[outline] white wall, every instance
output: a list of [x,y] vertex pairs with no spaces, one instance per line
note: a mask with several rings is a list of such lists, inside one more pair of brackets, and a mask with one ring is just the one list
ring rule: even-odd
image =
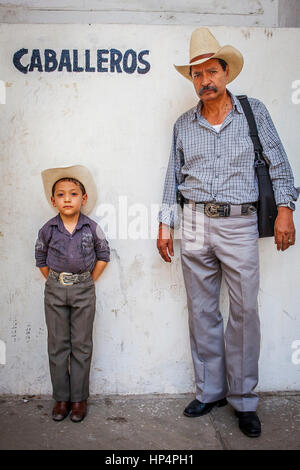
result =
[[300,27],[300,0],[279,0],[278,9],[278,27]]
[[[34,244],[39,227],[54,214],[44,198],[40,173],[42,169],[79,163],[87,165],[93,173],[98,187],[100,202],[111,203],[118,207],[119,196],[127,196],[128,207],[135,203],[142,203],[150,211],[151,204],[160,204],[171,141],[172,126],[177,117],[196,103],[192,85],[174,70],[173,63],[186,63],[192,26],[81,25],[1,25],[0,79],[5,82],[6,100],[0,105],[1,173],[1,300],[0,333],[1,346],[0,371],[0,393],[51,393],[46,344],[46,329],[43,310],[43,279],[34,262]],[[97,312],[94,329],[94,352],[91,371],[91,390],[92,394],[115,393],[174,393],[193,391],[194,381],[189,345],[186,300],[179,255],[179,241],[175,245],[175,256],[171,265],[163,262],[157,252],[155,239],[137,240],[110,240],[112,252],[111,261],[97,285]],[[300,184],[299,143],[299,92],[292,102],[293,83],[300,78],[300,65],[297,58],[300,31],[294,29],[234,28],[212,27],[212,31],[222,44],[235,44],[245,56],[245,68],[229,88],[235,93],[244,93],[262,99],[269,108],[287,151],[295,176],[296,186]],[[259,299],[262,333],[259,390],[300,390],[300,367],[296,341],[300,341],[299,301],[299,243],[285,252],[277,253],[272,239],[260,240],[261,284]],[[66,49],[91,50],[91,57],[98,48],[110,48],[129,49],[149,49],[151,68],[148,74],[104,73],[41,72],[20,73],[12,64],[13,54],[20,49]],[[228,299],[226,290],[222,284],[221,309],[227,319]],[[299,208],[295,215],[296,230],[300,233]]]
[[10,2],[0,2],[0,21],[11,23],[94,23],[167,24],[219,25],[236,26],[256,26],[275,27],[279,26],[292,27],[300,26],[299,0],[213,0],[156,0],[70,0],[14,0]]

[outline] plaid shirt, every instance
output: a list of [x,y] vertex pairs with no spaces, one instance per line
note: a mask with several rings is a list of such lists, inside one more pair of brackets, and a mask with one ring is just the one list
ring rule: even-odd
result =
[[[179,225],[180,219],[176,200],[177,188],[184,197],[199,202],[227,202],[233,204],[239,204],[257,201],[259,195],[257,178],[254,166],[254,151],[247,120],[240,103],[237,97],[229,92],[232,100],[233,108],[226,117],[218,133],[201,114],[202,102],[179,117],[173,128],[173,142],[165,180],[162,205],[160,209],[158,220],[172,227]],[[295,189],[293,174],[286,153],[268,111],[263,103],[257,99],[248,98],[257,123],[259,137],[262,145],[265,157],[269,164],[269,171],[273,186],[276,204],[287,203],[298,198],[299,188]]]

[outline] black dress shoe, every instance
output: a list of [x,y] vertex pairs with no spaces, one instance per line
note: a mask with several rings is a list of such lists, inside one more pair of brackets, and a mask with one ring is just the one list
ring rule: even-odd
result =
[[235,414],[239,419],[239,427],[240,429],[246,436],[251,437],[259,437],[261,433],[261,424],[256,412],[252,411],[244,412],[240,412],[235,410]]
[[185,409],[183,413],[185,416],[190,417],[197,417],[202,416],[210,412],[213,407],[216,406],[221,407],[227,405],[227,401],[225,397],[224,399],[209,403],[203,403],[196,399],[191,402]]

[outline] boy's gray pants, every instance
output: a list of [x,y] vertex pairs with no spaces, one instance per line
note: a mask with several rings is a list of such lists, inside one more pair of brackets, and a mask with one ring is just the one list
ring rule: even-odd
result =
[[[260,325],[257,300],[259,285],[259,270],[257,213],[249,215],[237,215],[213,218],[206,216],[202,210],[196,210],[185,204],[183,214],[181,252],[182,265],[188,303],[191,349],[195,372],[196,386],[196,398],[202,402],[209,403],[226,397],[231,405],[238,411],[256,411],[258,398],[254,390],[258,381],[258,363],[260,347]],[[223,320],[219,308],[219,299],[222,271],[224,274],[230,298],[229,316],[225,336],[223,329]]]
[[92,342],[92,334],[95,311],[95,286],[92,277],[77,284],[66,286],[61,285],[58,281],[48,277],[45,286],[45,313],[48,332],[48,348],[50,371],[53,390],[53,398],[57,401],[66,401],[79,402],[87,399],[89,395],[89,377],[93,343]]

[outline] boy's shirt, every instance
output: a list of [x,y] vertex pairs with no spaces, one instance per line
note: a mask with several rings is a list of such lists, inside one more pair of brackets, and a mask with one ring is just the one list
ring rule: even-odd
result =
[[84,214],[80,213],[77,224],[72,234],[67,231],[59,214],[48,221],[39,231],[35,247],[36,267],[43,267],[47,266],[57,272],[67,272],[79,274],[88,271],[92,272],[97,260],[110,261],[110,249],[104,233],[98,224]]

